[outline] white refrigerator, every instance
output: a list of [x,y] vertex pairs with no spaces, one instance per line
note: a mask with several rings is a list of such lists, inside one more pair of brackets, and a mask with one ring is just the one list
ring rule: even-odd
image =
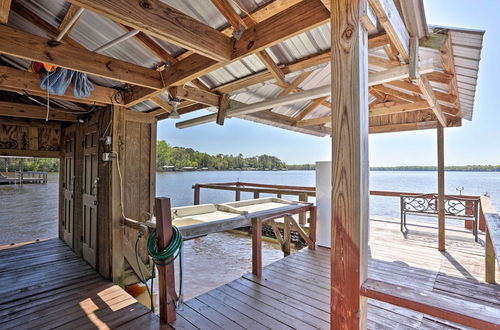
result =
[[331,248],[331,193],[332,189],[331,168],[331,161],[320,161],[316,163],[316,195],[317,217],[317,244],[320,246]]

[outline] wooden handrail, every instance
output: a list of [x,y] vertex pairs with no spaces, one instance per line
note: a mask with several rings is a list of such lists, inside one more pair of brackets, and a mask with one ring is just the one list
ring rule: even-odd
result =
[[480,211],[480,217],[483,218],[486,224],[485,256],[485,281],[489,283],[495,283],[495,261],[500,267],[500,216],[496,211],[491,202],[490,198],[485,196],[481,196]]

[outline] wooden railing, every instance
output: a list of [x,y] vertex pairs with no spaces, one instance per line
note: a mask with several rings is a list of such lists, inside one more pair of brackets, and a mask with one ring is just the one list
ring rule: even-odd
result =
[[[470,229],[474,232],[478,229],[482,231],[486,230],[485,259],[485,281],[489,283],[494,283],[495,279],[495,259],[500,263],[500,221],[499,216],[493,207],[489,198],[484,196],[464,195],[445,195],[445,201],[457,201],[466,203],[466,210],[470,208],[470,211],[463,211],[475,213],[479,207],[479,217],[478,221],[468,221],[466,217],[466,228]],[[240,200],[241,197],[240,192],[250,192],[254,194],[254,198],[259,198],[260,194],[273,194],[280,198],[283,196],[299,196],[299,200],[307,201],[309,196],[316,197],[316,191],[315,187],[305,186],[281,185],[264,184],[243,182],[229,182],[223,183],[197,184],[193,185],[194,193],[194,203],[199,205],[201,189],[223,190],[228,191],[235,191],[235,200]],[[401,196],[435,196],[435,193],[424,194],[420,193],[410,192],[382,191],[372,190],[369,195],[374,196],[394,197],[401,198]],[[305,215],[299,219],[299,224],[305,224]],[[478,228],[474,229],[471,222],[475,223]],[[475,217],[474,213],[468,216]]]
[[489,283],[495,283],[495,262],[500,267],[500,216],[496,211],[491,202],[490,198],[485,196],[481,196],[480,209],[480,217],[486,224],[485,254],[485,281]]

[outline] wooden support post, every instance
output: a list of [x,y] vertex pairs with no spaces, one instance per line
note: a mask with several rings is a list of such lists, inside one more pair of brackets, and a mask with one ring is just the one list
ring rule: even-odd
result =
[[257,191],[255,191],[254,194],[254,199],[256,199],[260,198],[260,193]]
[[197,184],[193,186],[194,192],[194,205],[199,205],[200,203],[200,188],[198,184]]
[[[465,214],[469,216],[473,216],[474,214],[474,202],[472,201],[465,201]],[[465,222],[464,220],[464,228],[466,229],[473,230],[473,227],[474,221],[470,220],[466,220]]]
[[[299,214],[299,224],[304,225],[302,224],[306,224],[307,220],[307,212],[304,212]],[[299,201],[303,202],[307,202],[308,200],[308,195],[305,193],[301,193],[299,196]]]
[[262,272],[262,222],[260,218],[253,218],[252,221],[252,273],[257,276],[261,276]]
[[316,239],[316,234],[317,214],[317,208],[316,206],[312,206],[310,211],[309,226],[309,237],[313,243],[313,248],[309,247],[309,248],[314,250],[315,249]]
[[[241,199],[241,192],[238,190],[236,190],[235,193],[235,201],[240,201]],[[240,187],[239,181],[237,184],[236,182],[236,186],[237,188]]]
[[444,207],[445,199],[445,181],[444,164],[444,128],[438,124],[437,133],[437,140],[438,176],[438,233],[438,247],[439,251],[445,251],[445,205]]
[[[174,262],[166,266],[157,266],[158,271],[159,295],[159,299],[160,317],[161,321],[170,324],[176,320],[176,305],[175,305],[177,298],[175,290],[175,283]],[[156,242],[158,250],[164,250],[169,244],[173,234],[171,214],[171,206],[169,198],[155,198],[155,206],[154,210],[156,218],[156,231],[157,233]]]
[[291,249],[291,224],[288,218],[286,216],[284,219],[284,232],[283,237],[284,235],[284,241],[283,248],[284,256],[286,256],[290,255]]
[[485,282],[490,283],[495,283],[495,254],[493,245],[490,234],[488,230],[488,228],[486,228],[485,251]]
[[332,329],[367,329],[367,299],[361,296],[361,286],[367,278],[368,250],[368,235],[369,225],[368,216],[369,190],[368,179],[369,175],[368,166],[368,43],[367,32],[360,23],[360,12],[366,12],[367,0],[331,0],[331,56],[332,143],[332,228],[330,322]]

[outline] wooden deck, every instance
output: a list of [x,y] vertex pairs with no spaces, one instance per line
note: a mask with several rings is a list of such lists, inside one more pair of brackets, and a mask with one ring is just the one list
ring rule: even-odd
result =
[[147,314],[150,321],[159,323],[159,319],[145,307],[118,286],[111,283],[100,276],[88,264],[78,257],[62,242],[58,238],[44,241],[0,248],[0,329],[49,329],[54,328],[77,329],[116,328],[131,322]]
[[[0,249],[0,329],[14,328],[18,329],[29,328],[46,329],[59,327],[69,329],[89,328],[156,329],[160,327],[159,318],[120,288],[103,279],[58,239]],[[249,274],[187,301],[178,313],[177,321],[170,326],[176,329],[270,329],[329,329],[329,291],[329,249],[319,247],[316,251],[305,249],[264,267],[262,279]],[[498,309],[500,316],[500,285],[484,284],[484,249],[481,242],[475,243],[472,235],[457,228],[447,230],[448,245],[446,253],[440,253],[436,248],[437,228],[429,225],[409,225],[410,231],[406,238],[399,232],[399,225],[392,221],[371,221],[369,277],[424,291],[429,291]],[[369,299],[368,322],[369,329],[447,329],[464,327],[420,313]]]
[[[264,268],[263,275],[260,279],[250,274],[192,299],[185,303],[184,310],[177,312],[178,320],[172,326],[179,329],[189,326],[202,329],[211,328],[238,329],[291,329],[329,329],[330,277],[330,260],[329,249],[319,248],[315,251],[305,249],[270,265]],[[500,314],[500,285],[484,284],[484,249],[480,243],[475,243],[473,235],[458,228],[448,228],[447,235],[449,244],[446,253],[440,253],[437,249],[437,227],[430,225],[409,225],[410,231],[406,238],[399,232],[399,225],[392,221],[371,221],[371,229],[369,273],[370,278],[421,290],[435,292],[448,296],[496,308]],[[368,320],[368,329],[467,329],[459,325],[417,312],[374,300],[369,299]]]

